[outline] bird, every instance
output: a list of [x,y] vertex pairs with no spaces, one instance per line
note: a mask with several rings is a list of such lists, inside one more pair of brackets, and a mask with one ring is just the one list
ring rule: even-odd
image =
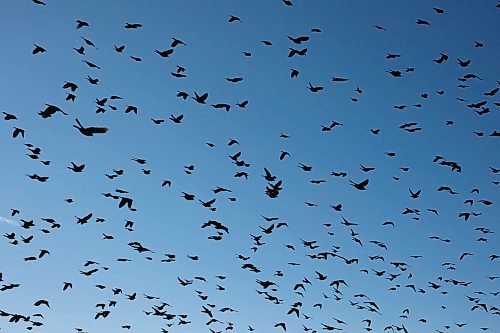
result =
[[308,172],[312,170],[312,167],[310,166],[305,165],[301,163],[299,163],[299,168],[300,168],[304,171]]
[[237,102],[236,105],[241,108],[246,108],[249,102],[248,100],[245,100],[241,102]]
[[233,83],[236,83],[244,80],[243,79],[242,77],[235,77],[233,78],[226,78],[226,81]]
[[240,18],[236,16],[230,15],[229,19],[228,20],[229,23],[238,22],[242,22]]
[[77,124],[72,126],[81,131],[79,132],[85,136],[92,136],[95,134],[103,134],[108,132],[108,128],[104,127],[84,127],[77,118],[75,120]]
[[155,50],[155,54],[156,53],[162,57],[165,58],[167,58],[174,53],[174,49],[172,47],[171,49],[167,49],[163,51]]
[[125,45],[122,45],[118,46],[114,45],[114,50],[119,53],[122,53],[125,49]]
[[425,25],[430,26],[430,23],[428,21],[421,19],[417,19],[416,22],[416,24],[421,25]]
[[306,48],[299,50],[293,48],[289,48],[290,50],[289,54],[288,52],[288,57],[291,58],[295,56],[296,55],[301,56],[305,56],[307,53],[308,49]]
[[419,198],[421,191],[422,190],[416,190],[418,191],[414,192],[410,189],[409,188],[410,196],[411,198],[415,199]]
[[80,29],[84,27],[89,27],[89,23],[88,22],[77,19],[76,22],[76,29]]
[[76,173],[79,173],[83,171],[85,167],[85,164],[77,165],[73,162],[71,162],[71,166],[66,167]]
[[395,70],[391,70],[387,71],[387,72],[394,77],[401,77],[402,75],[401,71]]
[[198,95],[195,91],[194,95],[196,96],[192,97],[197,103],[202,104],[206,104],[206,100],[208,97],[208,93],[205,93],[201,95]]
[[165,120],[163,119],[155,119],[151,118],[151,120],[152,120],[154,124],[158,125],[162,124]]
[[96,47],[94,43],[90,40],[86,38],[82,37],[81,38],[85,43],[86,44],[89,46],[91,46],[95,48]]
[[34,49],[32,50],[32,54],[35,55],[39,54],[40,53],[45,53],[46,51],[46,49],[41,46],[40,46],[36,44],[34,44]]
[[63,89],[69,89],[73,92],[74,92],[78,89],[78,85],[72,82],[70,82],[66,81],[63,86]]
[[4,120],[8,121],[11,120],[17,120],[18,118],[14,115],[6,112],[2,112],[4,115]]
[[127,29],[137,29],[142,27],[142,24],[138,23],[125,23],[125,24],[124,28]]
[[279,158],[281,160],[283,160],[286,156],[290,156],[290,153],[285,151],[281,151]]
[[460,67],[464,68],[469,66],[471,62],[471,60],[462,60],[458,58],[457,61]]
[[441,53],[439,58],[434,60],[433,61],[439,64],[440,64],[448,60],[448,55]]
[[137,107],[132,105],[128,105],[126,109],[125,110],[126,115],[127,113],[131,113],[131,112],[135,114],[138,114],[138,109]]
[[77,53],[81,55],[85,55],[85,47],[83,46],[78,47],[80,48],[73,48]]
[[356,183],[352,181],[350,181],[351,185],[357,189],[358,190],[366,190],[366,186],[368,185],[369,181],[370,180],[366,179],[360,182],[361,183]]
[[40,300],[39,300],[34,303],[34,306],[38,307],[39,306],[43,305],[49,308],[50,308],[49,302],[46,300],[42,300],[44,299]]
[[295,44],[303,44],[301,43],[309,41],[310,38],[307,36],[300,36],[295,38],[290,36],[287,36],[287,38]]
[[263,176],[265,180],[271,182],[276,180],[276,176],[274,176],[270,173],[268,169],[264,168],[265,175]]
[[313,85],[309,82],[308,84],[308,88],[311,92],[315,93],[323,90],[325,88],[321,86],[311,86]]
[[12,136],[13,138],[17,138],[20,134],[23,139],[25,136],[25,130],[21,128],[15,127],[14,128],[14,132],[13,130]]
[[283,329],[283,331],[286,331],[286,323],[282,322],[278,322],[280,323],[277,323],[273,326],[275,327],[279,327]]
[[177,116],[172,115],[169,117],[169,121],[170,120],[175,123],[179,124],[181,123],[183,118],[185,117],[183,116],[185,115],[181,114]]
[[53,115],[58,112],[62,113],[64,115],[69,115],[58,107],[54,105],[48,104],[46,104],[46,108],[38,113],[42,118],[46,119],[52,117],[52,115]]

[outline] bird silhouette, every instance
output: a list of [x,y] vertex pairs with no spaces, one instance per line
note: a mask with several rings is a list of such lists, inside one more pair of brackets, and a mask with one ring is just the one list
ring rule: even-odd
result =
[[208,97],[208,93],[205,93],[201,95],[198,95],[195,91],[195,96],[193,97],[192,98],[197,102],[201,104],[205,104]]
[[67,113],[62,110],[58,107],[54,105],[46,104],[47,108],[46,106],[45,110],[39,112],[38,114],[44,119],[52,117],[55,113],[59,112],[63,114],[64,115],[68,115]]
[[77,124],[72,126],[81,131],[79,132],[86,136],[92,136],[95,134],[103,134],[108,132],[108,128],[102,127],[84,127],[77,118],[76,120],[75,120]]
[[71,166],[66,167],[76,173],[79,173],[83,171],[85,167],[85,164],[77,165],[73,162],[71,162]]
[[365,180],[359,183],[354,183],[356,182],[350,181],[350,182],[352,186],[359,190],[366,190],[366,186],[368,185],[369,181],[370,180],[366,179]]
[[41,46],[40,46],[36,44],[34,44],[34,48],[32,52],[33,56],[34,55],[41,53],[45,53],[46,51],[46,49]]

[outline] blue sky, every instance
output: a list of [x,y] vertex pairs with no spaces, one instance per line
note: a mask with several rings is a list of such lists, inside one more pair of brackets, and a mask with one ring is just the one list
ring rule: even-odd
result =
[[[498,186],[491,182],[500,180],[489,168],[499,168],[498,138],[488,135],[499,130],[498,96],[483,96],[498,86],[498,14],[495,1],[294,1],[290,8],[278,0],[268,1],[76,1],[46,0],[46,7],[28,0],[0,2],[1,77],[0,111],[16,115],[18,120],[0,121],[1,164],[0,233],[15,233],[20,245],[11,245],[6,237],[0,240],[2,284],[21,283],[21,288],[0,292],[0,311],[30,315],[43,312],[41,332],[70,332],[77,327],[93,333],[119,331],[122,325],[132,325],[130,332],[159,332],[167,321],[143,314],[159,302],[145,300],[141,294],[153,295],[170,304],[169,313],[189,315],[190,325],[179,325],[176,317],[170,332],[224,330],[231,321],[235,332],[244,332],[250,324],[258,332],[282,331],[273,324],[286,321],[287,331],[298,332],[305,326],[322,332],[321,322],[348,331],[363,331],[369,318],[376,333],[393,324],[411,331],[479,331],[480,327],[498,328],[497,296],[498,282],[487,277],[498,275],[498,262],[487,257],[500,253],[496,234],[483,234],[473,228],[484,227],[496,232]],[[261,227],[271,226],[261,216],[278,217],[289,225],[262,236],[263,245],[254,254],[252,235],[262,235]],[[284,184],[276,200],[265,195],[264,166]],[[276,282],[281,305],[265,300],[255,279]],[[101,194],[126,189],[138,211],[132,212]],[[347,265],[338,257],[315,261],[306,256],[331,249],[339,245],[338,255],[359,260],[359,264]],[[208,220],[218,220],[231,230],[221,241],[208,240],[214,229],[199,227]],[[72,127],[77,117],[84,125],[109,127],[107,134],[85,137]],[[175,97],[178,91],[209,93],[206,105]],[[381,315],[348,304],[368,300],[355,295],[364,293],[379,306]],[[96,304],[118,301],[108,318],[95,320]],[[88,259],[99,262],[100,271],[88,278],[78,273]],[[126,245],[135,240],[154,251],[149,261]],[[48,103],[68,112],[43,120],[38,114]],[[169,49],[172,36],[184,41],[169,58],[162,58],[153,51]],[[262,273],[242,270],[237,254],[249,256]],[[432,161],[436,154],[461,165],[461,174]],[[65,101],[64,81],[77,83],[76,102]],[[8,317],[0,317],[2,332],[18,332],[28,325],[8,323]],[[206,326],[208,316],[200,312],[207,304],[215,304],[214,317],[224,322]],[[489,113],[479,117],[467,104],[488,100]],[[105,113],[96,114],[95,100],[120,95],[124,100],[108,100]],[[40,218],[53,218],[63,226],[46,235],[39,230],[50,226]],[[423,130],[412,134],[399,129],[400,124],[416,121]],[[26,142],[42,149],[38,161],[27,158]],[[330,281],[344,278],[350,287],[341,287],[337,302]],[[490,311],[474,310],[465,296],[478,297]],[[293,302],[303,302],[300,311],[311,319],[286,314]],[[240,151],[249,168],[238,168],[228,156]],[[207,280],[182,288],[176,278],[190,279],[203,275]],[[312,281],[302,296],[294,293],[293,286],[306,278]],[[50,256],[26,263],[22,258],[38,255],[40,249],[50,250]],[[112,293],[113,287],[138,296],[134,302]],[[287,57],[290,48],[308,48],[306,56]],[[370,179],[366,191],[358,191],[348,183]],[[421,210],[420,221],[401,214],[407,208]],[[33,220],[37,227],[28,230],[18,227],[20,219]],[[482,213],[466,222],[457,216],[461,211]],[[473,283],[465,287],[439,281],[439,277]],[[217,197],[214,213],[198,203]],[[297,46],[286,37],[310,36],[310,40]],[[26,129],[25,138],[12,138],[13,126]],[[177,66],[186,67],[186,78],[171,77]],[[75,219],[93,212],[90,223],[78,226]],[[78,174],[66,169],[73,162],[87,166]],[[44,184],[25,176],[34,173],[51,178]],[[319,249],[305,249],[300,240],[317,241]],[[218,102],[232,104],[230,112],[210,107]],[[39,299],[48,299],[52,309],[32,306]],[[389,262],[406,262],[409,268],[402,273]],[[326,132],[320,130],[334,120],[344,124]],[[439,186],[451,186],[459,195],[436,191]],[[165,253],[176,254],[176,262],[161,263]],[[125,174],[112,180],[104,176],[122,168]],[[33,44],[43,46],[47,52],[32,56]],[[123,29],[126,22],[143,24],[140,29]],[[410,199],[408,189],[423,191],[418,199]],[[90,26],[75,30],[75,20],[87,21]],[[133,233],[124,229],[125,220],[135,221]],[[308,83],[325,88],[316,94],[307,89]],[[170,122],[169,116],[185,115],[181,124]],[[196,201],[184,201],[182,191],[196,195]],[[237,171],[248,171],[248,180],[233,177]],[[213,194],[216,186],[231,189],[231,193]],[[73,290],[62,292],[63,281],[73,282]],[[410,284],[427,291],[423,295],[403,286]],[[483,79],[457,80],[471,72]],[[359,225],[350,228],[341,224],[343,217]],[[390,69],[404,72],[400,79],[387,74]],[[138,115],[123,112],[130,105],[138,107]],[[436,65],[441,52],[450,56],[448,61]],[[430,235],[452,240],[449,244],[429,239]],[[472,61],[466,69],[458,66],[457,59]],[[359,164],[376,168],[370,173],[361,172]],[[329,277],[326,281],[317,281],[315,270]],[[186,165],[196,166],[191,176],[183,172]],[[332,171],[349,173],[345,178],[330,176]],[[227,23],[231,14],[240,17],[242,22]],[[291,68],[301,71],[298,78],[290,79]],[[88,84],[87,75],[100,80],[98,85]],[[442,286],[438,291],[428,287],[429,280]],[[299,162],[312,167],[312,172],[301,171]],[[146,158],[147,165],[138,165],[132,158]],[[96,49],[84,44],[82,36],[94,42]],[[230,83],[225,78],[244,77],[242,82]],[[172,187],[160,187],[164,178],[172,181]],[[35,236],[30,244],[23,244],[21,237]],[[126,45],[123,53],[114,52],[113,46]],[[446,261],[456,264],[453,271],[442,266]],[[402,275],[391,282],[386,279],[389,273]],[[349,78],[347,82],[332,82],[331,77]],[[218,312],[227,305],[239,312]],[[430,26],[415,24],[417,18],[430,22]],[[245,100],[250,101],[244,110],[235,105]],[[279,160],[280,151],[290,152],[290,157]],[[383,241],[388,251],[369,242]],[[409,319],[400,318],[404,309],[410,309]],[[98,65],[100,69],[89,68],[82,59]],[[356,233],[363,246],[352,240],[351,231]],[[73,50],[84,45],[85,57]],[[341,213],[328,206],[342,203]],[[488,207],[479,202],[482,198],[494,202]],[[195,289],[210,297],[201,301]],[[439,217],[427,211],[428,207],[439,210]],[[230,139],[237,139],[240,145],[227,146]],[[385,59],[388,53],[401,55],[396,59]],[[384,256],[385,262],[368,258],[377,255]],[[102,240],[102,234],[113,235],[114,240]],[[186,255],[199,255],[199,261],[189,260]],[[129,258],[132,262],[118,263],[116,258]],[[462,252],[475,254],[459,261]],[[444,14],[437,14],[431,7],[443,8]],[[155,126],[150,118],[166,120]],[[22,212],[11,218],[12,207]],[[51,160],[50,166],[42,166],[40,160]],[[105,223],[95,223],[95,217],[105,218]],[[309,180],[327,180],[317,186]],[[373,271],[387,271],[379,278]],[[472,208],[463,202],[473,198]],[[389,219],[395,226],[382,226]],[[460,329],[454,323],[469,323]],[[472,131],[485,132],[481,138]],[[377,136],[369,130],[381,129]],[[486,236],[488,243],[476,241]],[[273,275],[279,269],[284,277]],[[147,176],[140,169],[152,170]],[[337,324],[333,317],[348,324]]]

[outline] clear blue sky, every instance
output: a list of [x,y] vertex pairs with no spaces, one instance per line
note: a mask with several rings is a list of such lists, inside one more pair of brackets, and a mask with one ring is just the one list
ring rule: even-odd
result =
[[[250,324],[258,332],[282,332],[273,325],[286,321],[287,332],[301,332],[304,326],[323,332],[322,323],[358,333],[367,327],[363,319],[371,319],[374,333],[394,324],[411,332],[455,331],[479,332],[481,327],[498,330],[498,290],[498,262],[488,256],[500,253],[498,236],[473,229],[481,227],[497,232],[499,176],[489,169],[500,168],[499,139],[489,134],[499,130],[498,95],[484,96],[499,86],[498,1],[360,1],[294,0],[291,7],[278,0],[232,1],[156,0],[145,1],[47,0],[40,6],[29,0],[4,0],[0,2],[0,111],[15,115],[17,120],[0,121],[0,233],[15,233],[19,246],[1,237],[0,286],[18,282],[21,287],[0,292],[0,311],[26,315],[45,324],[34,332],[72,332],[76,327],[92,333],[122,331],[121,325],[131,325],[130,332],[204,332],[224,330],[231,321],[235,332],[245,332]],[[155,296],[170,304],[169,314],[188,314],[189,325],[179,325],[177,316],[169,329],[163,319],[143,314],[160,301],[143,299],[142,293]],[[278,198],[270,199],[265,193],[264,166],[284,184]],[[101,194],[127,189],[137,211],[117,207],[119,203]],[[109,127],[108,133],[86,138],[73,127],[76,117],[85,125]],[[330,250],[336,245],[340,257],[360,259],[358,264],[346,265],[338,256],[316,261],[307,256]],[[220,241],[209,240],[215,229],[199,227],[209,220],[219,221],[230,229]],[[256,280],[276,282],[276,291],[266,290],[284,302],[278,306],[265,299]],[[12,324],[8,316],[0,318],[1,332],[23,332],[29,323]],[[260,228],[272,225],[260,216],[277,217],[289,225],[264,235]],[[118,301],[107,318],[95,320],[96,304]],[[70,115],[58,113],[44,120],[38,114],[48,103],[57,106]],[[99,271],[88,278],[79,273],[88,259],[98,262]],[[462,166],[461,174],[433,161],[435,154]],[[172,36],[184,41],[167,59],[153,52],[169,50]],[[61,87],[67,80],[78,85],[75,102],[65,101],[68,90]],[[490,112],[480,116],[466,105],[483,101]],[[204,324],[211,318],[199,311],[214,303],[213,316],[224,323]],[[368,304],[356,294],[364,294],[379,306],[381,315],[368,311]],[[136,241],[155,252],[139,254],[126,244]],[[28,157],[27,142],[42,149],[38,160]],[[300,319],[286,313],[294,302],[302,302]],[[228,156],[239,152],[249,167],[237,167]],[[176,278],[192,279],[197,275],[207,278],[183,288]],[[410,134],[398,126],[415,121],[422,130]],[[476,297],[489,309],[470,311],[473,305],[466,296]],[[300,296],[292,288],[305,278],[312,282]],[[340,278],[348,282],[336,295],[329,283]],[[367,191],[358,191],[348,182],[368,179]],[[113,287],[138,296],[134,302],[112,292]],[[209,93],[206,106],[193,101],[194,93]],[[290,48],[307,49],[307,56],[287,57]],[[104,113],[96,114],[96,99],[108,98]],[[216,198],[214,213],[197,202]],[[85,225],[77,225],[75,216],[82,217],[92,212],[94,216]],[[81,174],[67,169],[72,162],[86,165]],[[413,220],[404,208],[420,209],[420,220]],[[44,184],[28,178],[27,173],[50,177]],[[36,226],[27,230],[20,227],[20,219],[33,220]],[[302,45],[293,44],[287,37],[310,36]],[[40,218],[54,218],[62,228],[53,229]],[[13,127],[25,129],[25,138],[12,138]],[[37,256],[42,248],[51,254],[31,262],[24,257]],[[185,78],[172,77],[177,65],[185,68]],[[317,241],[317,249],[304,248],[300,240]],[[255,264],[261,273],[240,269],[244,263]],[[112,180],[104,176],[122,168],[125,174]],[[320,129],[334,121],[344,124],[327,132]],[[176,254],[176,262],[162,263],[165,253]],[[230,112],[209,106],[218,103],[231,104]],[[263,235],[257,253],[251,235]],[[407,262],[406,272],[395,268],[390,262]],[[482,213],[465,222],[460,212]],[[195,202],[182,199],[182,191],[196,195]],[[33,304],[40,299],[49,300],[51,309]],[[308,90],[308,83],[325,88],[316,94]],[[125,220],[135,221],[133,232],[124,229]],[[410,198],[409,188],[422,191],[418,199]],[[436,190],[441,186],[450,186],[458,195]],[[124,29],[125,23],[141,23],[140,29]],[[33,55],[34,44],[42,46],[47,52]],[[451,240],[451,244],[429,239],[430,235]],[[62,292],[63,282],[73,282],[73,289]],[[138,107],[138,114],[123,112],[130,105]],[[299,162],[313,167],[309,173],[299,169]],[[185,101],[175,95],[182,90],[191,96]],[[249,179],[233,177],[239,171],[247,171]],[[213,194],[217,185],[233,192]],[[388,74],[391,69],[403,72],[399,79]],[[91,25],[76,30],[76,19]],[[467,286],[453,285],[450,280],[472,282]],[[235,104],[246,99],[250,102],[244,110]],[[463,69],[457,62],[458,58],[472,63]],[[472,73],[482,79],[457,80]],[[168,120],[183,113],[180,125]],[[425,294],[411,291],[407,284],[425,290]],[[441,53],[448,55],[449,60],[437,65]],[[289,78],[292,67],[300,72],[298,78]],[[243,77],[243,82],[231,83],[225,78]],[[138,165],[132,158],[145,158],[148,164]],[[380,241],[388,247],[386,251],[369,241]],[[90,85],[86,76],[99,79],[98,85]],[[348,173],[345,178],[330,175],[332,171]],[[360,170],[360,164],[376,169],[366,173]],[[172,181],[171,188],[160,186],[165,178]],[[325,281],[317,280],[315,270],[327,276]],[[197,296],[196,289],[209,297],[205,302]],[[240,18],[241,22],[228,23],[231,14]],[[345,227],[342,217],[359,225]],[[32,235],[34,239],[27,245],[20,238]],[[187,165],[196,166],[191,175],[184,172]],[[126,45],[122,53],[115,52],[113,46]],[[291,154],[283,160],[278,159],[282,150]],[[81,37],[93,41],[95,48],[86,45]],[[332,82],[332,77],[349,78],[344,82]],[[429,288],[428,281],[441,285],[440,289]],[[430,26],[416,24],[417,18],[429,22]],[[230,139],[237,139],[240,145],[227,146]],[[391,274],[402,274],[393,281],[385,279]],[[100,69],[88,67],[82,60],[96,64]],[[341,213],[328,206],[342,204]],[[446,269],[445,262],[454,263],[455,270]],[[252,257],[243,263],[236,254]],[[85,45],[85,56],[74,51]],[[227,306],[239,312],[219,312]],[[122,96],[124,100],[109,100],[112,95]],[[150,118],[166,120],[158,126]],[[132,262],[117,262],[116,258],[129,258]],[[20,215],[11,216],[12,208],[20,210]],[[368,258],[383,255],[385,262]],[[114,240],[103,240],[103,234],[114,236]],[[388,54],[401,55],[394,59],[385,59]],[[409,318],[399,317],[409,308]],[[326,180],[316,186],[310,180]],[[463,252],[474,254],[459,260]],[[392,220],[395,227],[381,224]],[[186,255],[200,256],[196,262]],[[478,200],[492,201],[489,207]],[[42,312],[44,319],[31,316]],[[361,309],[349,305],[358,301]],[[473,198],[473,206],[463,203]],[[393,106],[407,105],[402,111]],[[273,276],[278,269],[284,276]]]

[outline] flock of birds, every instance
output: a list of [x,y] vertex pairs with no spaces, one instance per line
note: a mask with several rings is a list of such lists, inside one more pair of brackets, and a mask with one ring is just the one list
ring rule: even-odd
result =
[[[198,173],[205,162],[187,163],[178,176],[158,179],[156,187],[175,193],[174,206],[184,207],[178,201],[201,206],[206,218],[198,223],[204,236],[186,240],[188,266],[204,260],[213,260],[219,271],[229,271],[229,265],[239,270],[238,277],[224,274],[182,276],[171,271],[167,273],[156,269],[155,263],[166,264],[182,260],[179,255],[148,245],[148,238],[125,242],[122,257],[110,259],[104,252],[101,259],[86,258],[81,262],[76,277],[53,276],[62,294],[69,294],[84,280],[96,285],[83,292],[88,296],[95,293],[96,305],[78,321],[95,320],[96,325],[116,317],[123,323],[112,331],[143,331],[141,324],[133,325],[128,322],[156,318],[159,332],[181,332],[206,327],[206,332],[322,332],[327,331],[350,332],[498,332],[498,264],[500,255],[494,229],[480,224],[499,217],[490,214],[496,203],[493,197],[483,197],[484,192],[498,191],[500,165],[481,166],[483,182],[463,193],[467,179],[466,156],[447,157],[435,154],[432,146],[422,147],[420,153],[425,160],[428,149],[433,158],[425,162],[429,168],[441,168],[456,178],[457,186],[437,184],[434,189],[412,186],[404,189],[408,204],[395,219],[407,219],[411,224],[443,219],[439,201],[429,208],[419,203],[429,191],[442,192],[442,201],[452,200],[456,214],[453,223],[466,225],[481,250],[475,254],[462,245],[455,260],[444,260],[437,269],[425,260],[440,262],[442,248],[437,246],[430,257],[419,253],[401,259],[399,252],[404,244],[396,241],[404,227],[394,220],[364,222],[374,224],[368,228],[346,215],[346,207],[355,202],[361,207],[367,205],[365,194],[371,191],[382,163],[375,167],[366,161],[354,160],[359,170],[334,170],[328,175],[319,176],[313,163],[301,162],[293,149],[295,135],[278,127],[276,136],[285,148],[276,148],[275,160],[268,164],[251,162],[244,155],[260,148],[237,138],[227,138],[224,164],[232,164],[234,172],[226,177],[227,185],[215,185],[209,190],[181,188],[176,180]],[[19,248],[27,248],[31,254],[17,260],[15,266],[0,266],[0,297],[18,292],[27,284],[37,284],[35,276],[27,276],[22,284],[12,278],[14,271],[26,271],[26,265],[52,260],[51,238],[76,223],[83,234],[89,225],[103,226],[117,212],[127,215],[123,228],[114,228],[114,234],[99,232],[102,242],[119,241],[134,234],[145,222],[137,223],[141,202],[152,200],[138,196],[125,188],[137,179],[127,179],[128,174],[147,176],[159,173],[146,157],[126,156],[130,165],[113,167],[101,176],[114,190],[105,190],[99,195],[114,203],[104,219],[96,206],[91,212],[81,213],[76,199],[67,196],[60,205],[73,207],[74,221],[60,221],[57,217],[33,216],[29,206],[1,208],[0,228],[4,231],[2,249],[5,255],[15,258]],[[74,55],[89,70],[86,78],[72,77],[61,83],[65,101],[57,104],[45,103],[35,116],[45,125],[57,118],[67,119],[67,127],[88,144],[99,146],[101,138],[115,135],[113,126],[102,125],[99,117],[105,113],[120,112],[140,118],[144,112],[124,97],[100,90],[99,52],[106,47],[121,57],[126,54],[129,44],[98,45],[88,35],[106,31],[93,31],[93,20],[80,18],[74,23],[83,36],[75,42]],[[225,221],[223,213],[228,205],[235,205],[254,196],[263,196],[271,205],[287,195],[287,184],[303,181],[303,175],[315,175],[304,185],[322,187],[328,183],[343,184],[352,197],[329,205],[329,222],[309,225],[319,237],[312,240],[300,234],[302,226],[292,224],[292,216],[277,217],[252,207],[259,222],[251,226]],[[464,40],[470,47],[468,56],[436,52],[436,57],[427,61],[437,68],[453,61],[462,74],[457,79],[455,95],[460,107],[477,117],[494,117],[500,103],[495,101],[500,89],[500,81],[491,81],[487,73],[473,73],[474,52],[487,52],[485,42]],[[5,110],[2,117],[10,132],[2,134],[2,145],[19,143],[19,151],[33,167],[24,180],[43,187],[65,172],[85,175],[93,161],[54,161],[44,157],[43,152],[52,147],[42,147],[35,142],[36,134],[22,120],[29,116],[27,111]],[[55,314],[65,306],[60,299],[55,305],[48,292],[44,298],[20,296],[27,307],[21,312],[7,302],[0,302],[0,330],[8,332],[33,331],[51,331],[45,317],[62,322],[69,320]],[[120,276],[120,267],[114,267],[111,261],[132,265],[146,261],[144,275],[157,275],[166,283],[172,282],[172,289],[186,288],[193,297],[188,308],[178,309],[161,286],[148,286],[138,283],[134,291],[106,282],[108,271]],[[254,112],[251,98],[232,103],[219,101],[208,91],[176,90],[170,92],[173,99],[207,110],[222,111],[228,116],[236,112]],[[311,54],[310,44],[316,35],[329,33],[315,27],[300,36],[282,36],[290,45],[283,58],[293,65],[286,80],[298,81],[307,76],[307,67],[299,70],[293,61]],[[165,47],[146,51],[169,62],[173,80],[188,80],[187,66],[175,64],[183,60],[175,54],[180,47],[188,51],[195,42],[175,35]],[[217,251],[228,252],[224,245],[243,231],[249,237],[236,240],[240,252],[230,254],[237,259],[226,263],[194,253],[202,241]],[[95,116],[74,115],[68,106],[82,103],[77,95],[83,84],[95,88]],[[409,64],[403,66],[395,61],[405,57],[397,52],[384,55],[388,65],[383,75],[398,81],[420,69]],[[228,280],[234,280],[239,289],[250,290],[254,298],[251,313],[243,314],[238,305],[243,300],[232,300]],[[169,117],[144,119],[153,127],[169,125],[181,127],[196,116],[173,111]],[[425,29],[433,29],[433,22],[448,14],[446,8],[430,7],[429,19],[415,18],[415,24]],[[424,125],[416,121],[403,121],[398,128],[399,135],[425,135]],[[432,225],[423,225],[431,235],[421,243],[424,248],[454,243],[449,237],[432,233]],[[500,129],[489,129],[499,124],[489,123],[485,130],[473,129],[467,133],[481,140],[498,140]],[[422,92],[414,105],[398,104],[393,107],[398,113],[411,108],[424,112],[432,93]],[[376,285],[401,296],[389,307],[383,298],[374,298],[370,291]],[[401,187],[406,174],[414,171],[412,166],[400,166],[398,175],[386,180],[386,187]],[[55,51],[37,43],[24,42],[34,57],[48,57]],[[334,120],[329,123],[316,125],[320,133],[336,132],[348,127],[347,123]],[[363,88],[363,79],[358,79],[349,101],[357,104],[370,92]],[[313,80],[303,80],[303,89],[316,96],[328,89]],[[453,315],[453,303],[459,303],[469,314],[480,316],[482,322]],[[149,307],[121,312],[120,305],[143,298]],[[472,99],[463,97],[462,92],[488,82],[490,86]],[[261,192],[247,195],[234,190],[244,184],[256,183]],[[299,204],[311,209],[322,205],[312,198],[289,204],[290,213]],[[465,265],[473,256],[492,269],[486,272]],[[424,304],[424,309],[438,311],[428,317],[411,309],[414,302]],[[245,25],[245,17],[228,14],[226,25]],[[123,30],[148,29],[147,23],[123,22]],[[285,177],[268,165],[281,163],[288,171],[299,176]],[[222,78],[233,87],[246,79],[243,75]],[[332,84],[351,84],[350,77],[332,76]],[[381,23],[367,26],[381,34],[391,31]],[[366,128],[369,136],[383,136],[385,128]],[[238,57],[250,59],[261,50],[242,50]],[[432,293],[442,303],[435,305],[419,297]],[[198,149],[217,150],[220,145],[208,141]],[[267,322],[267,306],[281,315]],[[394,161],[399,156],[389,149],[382,158]],[[32,0],[34,6],[50,7],[50,1]],[[289,0],[282,0],[285,10],[292,10],[296,4]],[[423,284],[418,275],[432,274],[432,279]],[[75,332],[100,332],[80,325]],[[373,239],[370,229],[380,230],[381,239]],[[128,54],[132,62],[142,63],[144,58]],[[263,47],[274,47],[272,40],[260,41]],[[456,120],[448,120],[441,126],[453,128]],[[208,285],[224,295],[214,297]],[[396,321],[388,312],[400,309]],[[436,316],[445,321],[445,325],[435,325]],[[444,96],[449,91],[439,90],[435,95]],[[455,294],[457,302],[446,301]],[[357,275],[352,281],[343,276]],[[78,238],[80,234],[74,233],[66,236]],[[151,295],[148,291],[157,289],[158,294]],[[210,198],[198,192],[212,193]],[[282,247],[277,252],[271,246]],[[20,170],[9,170],[13,175]],[[355,155],[342,158],[355,159]]]

